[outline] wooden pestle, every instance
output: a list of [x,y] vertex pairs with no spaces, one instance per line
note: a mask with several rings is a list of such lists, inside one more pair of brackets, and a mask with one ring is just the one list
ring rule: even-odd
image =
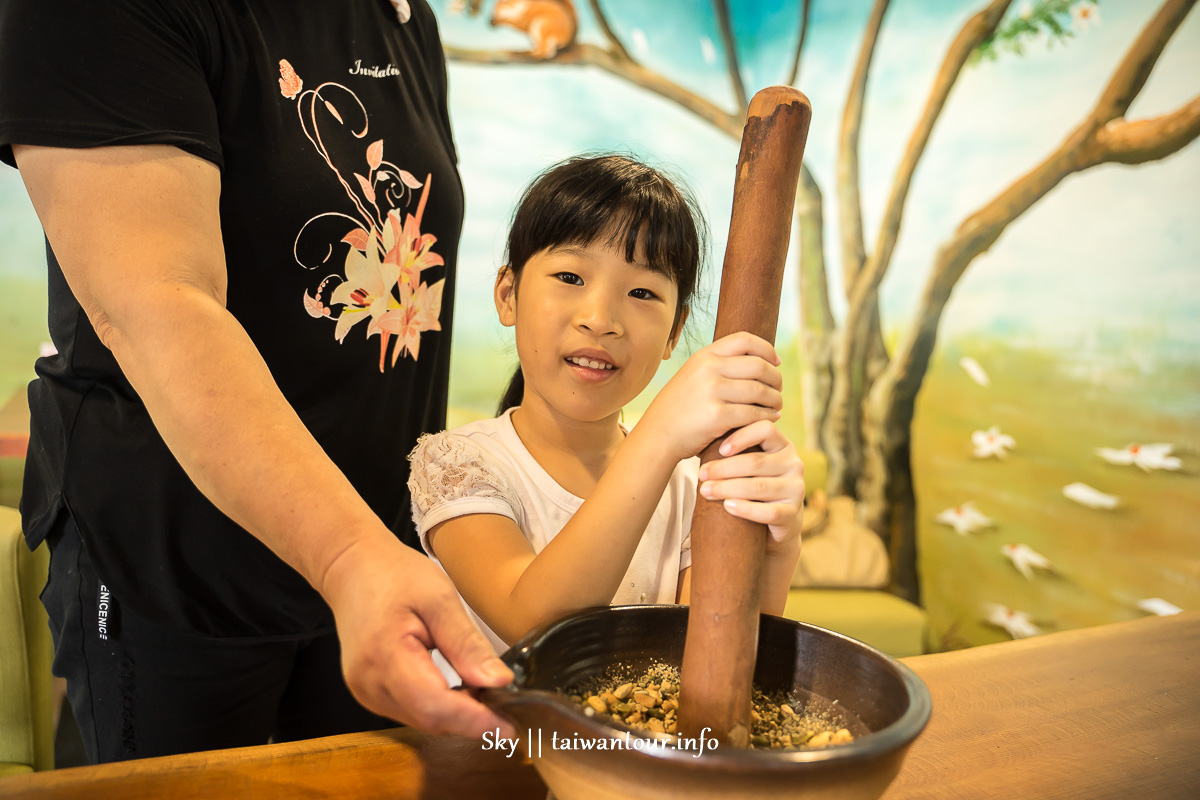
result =
[[[679,717],[682,736],[698,737],[706,727],[705,735],[736,747],[748,746],[752,683],[756,655],[759,613],[759,586],[767,535],[766,526],[729,516],[720,502],[698,497],[691,528],[692,577],[687,636],[682,667]],[[794,200],[812,111],[807,97],[791,87],[777,86],[760,90],[750,102],[737,166],[729,237],[723,265],[715,338],[746,330],[774,343]],[[720,438],[701,452],[702,463],[717,458]]]

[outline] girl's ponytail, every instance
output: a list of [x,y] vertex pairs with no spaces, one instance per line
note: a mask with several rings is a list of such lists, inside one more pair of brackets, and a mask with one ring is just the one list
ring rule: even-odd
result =
[[518,365],[500,401],[496,415],[497,417],[501,416],[510,409],[521,405],[523,398],[525,387],[525,383],[523,374],[520,365]]

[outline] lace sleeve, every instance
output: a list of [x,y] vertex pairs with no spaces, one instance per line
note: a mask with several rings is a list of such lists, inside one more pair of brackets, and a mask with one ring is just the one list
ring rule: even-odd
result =
[[521,507],[518,497],[503,473],[488,461],[484,453],[469,438],[444,432],[421,437],[409,458],[411,466],[408,484],[412,499],[414,522],[424,548],[429,552],[426,536],[428,531],[442,522],[462,515],[482,513],[506,516],[519,524]]

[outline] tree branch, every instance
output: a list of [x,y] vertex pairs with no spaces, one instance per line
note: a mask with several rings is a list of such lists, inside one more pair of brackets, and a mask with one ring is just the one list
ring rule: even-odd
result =
[[[837,401],[847,403],[846,415],[858,414],[865,391],[887,368],[888,356],[882,337],[878,297],[879,287],[888,268],[899,236],[905,204],[915,170],[926,148],[934,126],[961,71],[979,44],[993,34],[1012,0],[994,0],[986,8],[972,16],[962,27],[948,49],[935,79],[925,106],[911,136],[899,166],[885,210],[876,246],[862,264],[853,283],[846,288],[849,302],[841,340],[835,357],[839,366],[844,364],[853,385],[863,389],[835,387]],[[850,447],[850,462],[859,451]],[[856,444],[851,436],[847,441]]]
[[801,343],[803,347],[801,408],[804,425],[804,448],[821,449],[821,436],[832,382],[830,367],[831,348],[830,343],[835,323],[830,305],[825,266],[823,233],[824,229],[822,193],[806,165],[802,165],[795,205],[799,250],[799,283],[801,318]]
[[865,89],[878,35],[890,0],[876,0],[865,31],[843,114],[839,143],[837,175],[838,179],[839,217],[844,286],[848,296],[865,258],[858,170],[858,145],[865,95]]
[[736,41],[733,33],[728,4],[728,0],[714,0],[714,7],[717,17],[726,55],[726,62],[737,105],[743,113],[748,107],[748,100],[746,90],[742,79],[738,62]]
[[834,329],[835,323],[829,300],[823,254],[824,250],[823,233],[823,199],[821,191],[806,165],[802,165],[795,210],[800,223],[801,311],[803,328],[814,332],[829,333]]
[[604,34],[610,43],[612,51],[618,59],[622,58],[629,61],[634,61],[609,25],[606,15],[599,5],[599,0],[590,0],[590,4],[596,21]]
[[786,84],[795,86],[798,79],[802,52],[807,33],[811,0],[803,0],[801,14],[799,36],[794,59],[790,73],[790,77]]
[[1195,3],[1195,0],[1167,0],[1143,30],[1111,77],[1096,106],[1094,113],[1096,120],[1102,125],[1116,118],[1124,116],[1132,102],[1141,90],[1167,43]]
[[[859,180],[858,146],[867,79],[882,22],[889,0],[876,0],[866,27],[843,113],[837,160],[837,188],[843,284],[848,297],[865,260]],[[861,435],[859,404],[867,380],[865,359],[851,360],[849,356],[853,344],[846,329],[834,348],[832,364],[833,382],[822,437],[829,447],[829,492],[839,494],[852,494],[859,460]]]
[[559,52],[552,60],[539,59],[526,52],[472,50],[449,46],[444,47],[447,59],[464,63],[497,65],[504,64],[523,65],[551,63],[564,66],[595,66],[676,103],[735,139],[740,139],[745,122],[743,114],[731,114],[705,98],[682,87],[633,61],[622,58],[610,50],[586,43],[577,43],[570,48]]
[[[939,249],[916,315],[917,324],[901,340],[887,380],[875,388],[893,395],[893,403],[910,405],[921,385],[935,342],[939,321],[953,289],[971,262],[994,244],[1006,227],[1069,175],[1103,163],[1137,164],[1160,159],[1177,151],[1200,135],[1200,98],[1196,98],[1170,114],[1148,120],[1099,123],[1114,107],[1107,99],[1120,86],[1144,86],[1146,64],[1152,65],[1196,0],[1167,0],[1141,33],[1115,71],[1098,106],[1050,155],[963,222],[949,241]],[[1134,97],[1122,100],[1126,108]]]
[[971,17],[962,27],[947,51],[932,87],[921,116],[911,135],[894,179],[876,243],[853,287],[848,290],[851,307],[870,305],[870,297],[876,292],[885,275],[898,240],[905,205],[913,176],[950,93],[967,61],[978,45],[994,33],[1012,0],[995,0],[987,7]]
[[1095,163],[1120,163],[1130,165],[1161,159],[1177,151],[1200,135],[1200,94],[1188,103],[1172,113],[1149,119],[1132,121],[1114,120],[1098,131],[1089,147],[1085,148],[1087,161]]

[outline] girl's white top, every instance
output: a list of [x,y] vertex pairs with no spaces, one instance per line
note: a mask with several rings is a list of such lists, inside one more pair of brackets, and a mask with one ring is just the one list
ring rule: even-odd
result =
[[[521,441],[511,423],[511,409],[498,418],[479,421],[453,430],[422,437],[410,456],[411,470],[408,484],[413,500],[413,518],[424,550],[437,562],[428,542],[428,532],[437,525],[455,517],[474,514],[496,514],[513,520],[536,553],[540,553],[580,507],[584,501],[563,488],[537,463]],[[680,571],[691,564],[689,531],[696,498],[699,458],[688,459],[678,464],[638,546],[618,591],[611,600],[612,605],[641,603],[674,604]],[[508,646],[464,603],[470,616],[500,653]],[[459,681],[436,651],[435,660],[454,684]],[[579,579],[587,580],[587,564],[578,564]]]

